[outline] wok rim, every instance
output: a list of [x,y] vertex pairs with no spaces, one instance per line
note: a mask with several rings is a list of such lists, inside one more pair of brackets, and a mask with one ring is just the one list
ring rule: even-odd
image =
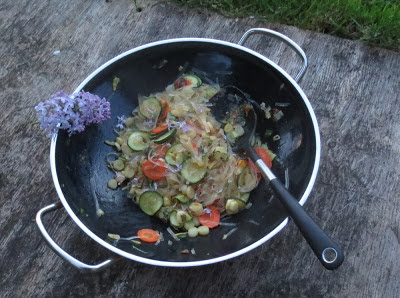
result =
[[[89,81],[102,71],[115,62],[126,56],[149,48],[171,43],[196,42],[200,42],[209,43],[231,47],[241,50],[253,55],[267,63],[281,73],[295,88],[300,95],[303,101],[306,106],[312,121],[315,135],[315,159],[312,173],[307,186],[302,196],[299,201],[300,205],[304,205],[314,185],[319,168],[321,149],[319,128],[314,111],[307,97],[295,80],[284,70],[278,65],[266,57],[246,47],[233,43],[216,39],[204,38],[172,38],[153,42],[128,50],[109,60],[95,70],[83,80],[79,86],[75,89],[74,93],[81,91]],[[289,221],[289,217],[286,217],[278,226],[265,236],[253,243],[241,249],[229,254],[210,259],[198,261],[179,262],[171,261],[163,261],[142,257],[129,253],[111,245],[91,231],[76,215],[69,205],[63,193],[58,179],[55,156],[58,133],[55,133],[52,138],[50,149],[50,165],[54,186],[61,202],[68,213],[76,224],[90,237],[99,244],[116,254],[131,260],[151,265],[169,267],[189,267],[206,265],[221,262],[244,254],[252,250],[266,242],[280,232],[286,226]]]

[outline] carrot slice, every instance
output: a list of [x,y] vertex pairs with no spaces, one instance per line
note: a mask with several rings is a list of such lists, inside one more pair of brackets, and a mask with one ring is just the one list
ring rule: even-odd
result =
[[160,102],[162,108],[159,116],[158,120],[162,120],[166,119],[170,110],[170,109],[169,105],[167,101],[163,99],[162,99],[158,102]]
[[213,228],[219,225],[220,219],[220,212],[216,207],[212,205],[208,205],[204,210],[202,215],[201,215],[197,217],[200,223],[204,226],[206,226],[210,228]]
[[162,132],[168,129],[168,125],[161,125],[163,126],[158,126],[152,130],[153,135],[154,134],[157,134]]
[[152,243],[157,242],[160,236],[159,236],[158,232],[151,229],[140,229],[137,234],[139,237],[141,241]]
[[159,159],[160,158],[164,158],[170,146],[169,144],[159,144],[154,147],[155,152]]
[[[271,168],[272,166],[272,161],[270,156],[266,150],[264,148],[260,147],[255,147],[254,149],[256,152],[268,167]],[[249,159],[249,163],[250,167],[258,173],[260,173],[258,169],[251,159]]]
[[159,180],[165,177],[165,176],[167,172],[167,167],[165,163],[165,162],[160,159],[156,159],[158,160],[147,160],[143,163],[142,168],[143,174],[147,177],[153,180]]

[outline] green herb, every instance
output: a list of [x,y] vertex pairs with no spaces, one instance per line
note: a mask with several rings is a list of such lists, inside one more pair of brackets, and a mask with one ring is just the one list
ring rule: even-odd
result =
[[79,214],[83,215],[85,212],[83,208],[80,208],[79,210]]

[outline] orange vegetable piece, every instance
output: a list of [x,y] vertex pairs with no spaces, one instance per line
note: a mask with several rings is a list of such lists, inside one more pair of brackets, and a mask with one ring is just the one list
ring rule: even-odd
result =
[[163,99],[162,99],[158,102],[160,102],[162,108],[159,116],[158,120],[162,120],[166,119],[170,110],[170,109],[169,105],[167,101]]
[[159,144],[157,145],[156,145],[154,149],[156,154],[158,157],[159,158],[164,158],[166,154],[166,153],[170,146],[167,144]]
[[158,126],[153,129],[152,132],[153,134],[157,134],[162,132],[168,129],[168,125],[161,125],[163,126]]
[[137,234],[139,237],[141,241],[152,243],[157,242],[159,238],[160,237],[158,232],[151,229],[140,229]]
[[212,205],[208,205],[203,211],[203,214],[197,217],[202,226],[206,226],[210,228],[213,228],[219,225],[220,219],[220,212],[216,207]]
[[246,167],[247,163],[246,160],[239,160],[237,164],[238,167]]
[[[264,148],[260,147],[255,147],[254,149],[256,152],[268,167],[271,168],[272,166],[272,161],[270,156],[266,150]],[[260,173],[258,169],[251,159],[248,159],[249,163],[249,166],[257,172],[257,174]]]
[[153,180],[159,180],[165,177],[166,174],[168,169],[165,163],[165,162],[160,159],[156,159],[158,160],[147,160],[143,163],[142,168],[143,174],[147,177]]

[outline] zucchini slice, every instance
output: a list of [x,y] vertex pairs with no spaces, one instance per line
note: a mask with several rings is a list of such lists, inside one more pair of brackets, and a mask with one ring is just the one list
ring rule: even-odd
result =
[[189,199],[182,194],[179,194],[174,197],[174,198],[180,202],[184,204],[188,203],[189,201]]
[[182,175],[185,180],[192,184],[196,183],[202,180],[205,176],[207,172],[207,166],[200,167],[198,164],[193,161],[193,159],[187,159],[183,164],[181,172]]
[[163,205],[163,197],[158,192],[154,191],[145,191],[139,198],[139,206],[142,211],[147,214],[151,216],[158,212],[159,211]]
[[214,159],[216,160],[220,160],[224,162],[228,161],[229,159],[229,155],[227,153],[227,148],[221,146],[216,148],[213,154]]
[[142,151],[148,148],[149,147],[150,139],[150,134],[149,134],[145,132],[137,131],[139,132],[134,132],[128,137],[127,144],[132,150],[137,151]]
[[174,128],[172,129],[166,133],[165,133],[153,140],[155,143],[160,144],[165,142],[173,138],[175,135],[178,129]]
[[198,87],[202,85],[202,81],[197,75],[191,74],[187,74],[189,75],[184,75],[183,78],[191,83],[194,87]]
[[145,99],[144,99],[142,103],[139,107],[139,110],[140,114],[149,119],[157,119],[162,109],[162,107],[159,101],[156,97],[149,97]]
[[245,167],[241,173],[238,178],[238,182],[239,190],[242,192],[248,192],[253,189],[254,189],[257,183],[257,175],[255,175],[249,167]]
[[186,157],[185,149],[183,145],[181,144],[176,144],[172,146],[166,151],[165,160],[169,165],[175,165],[177,164],[182,165]]
[[183,223],[178,221],[177,212],[178,211],[174,210],[170,213],[169,220],[171,225],[176,228],[179,228],[183,226]]

